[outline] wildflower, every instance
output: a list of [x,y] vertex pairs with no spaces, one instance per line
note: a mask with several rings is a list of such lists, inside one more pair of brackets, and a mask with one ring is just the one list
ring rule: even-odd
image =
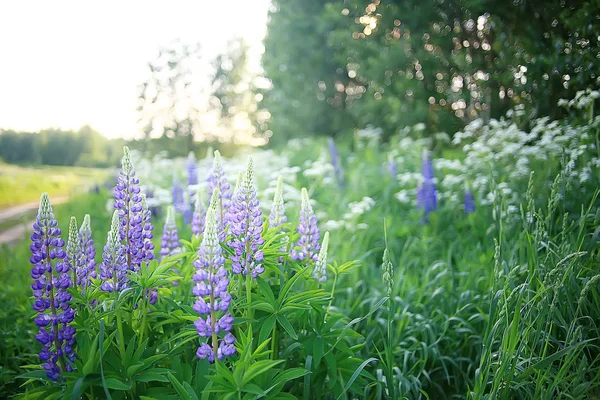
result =
[[296,244],[296,248],[292,250],[291,255],[292,259],[299,261],[317,261],[320,248],[319,242],[320,238],[320,232],[317,225],[317,219],[311,206],[308,194],[305,188],[302,188],[301,194],[302,196],[302,200],[299,224],[297,229],[300,234],[300,238]]
[[73,348],[75,344],[75,328],[69,325],[74,320],[75,310],[69,305],[72,297],[68,289],[73,284],[69,271],[69,264],[65,262],[66,254],[63,248],[65,244],[61,237],[61,232],[53,213],[49,198],[47,193],[42,193],[40,201],[40,205],[31,236],[32,243],[30,247],[32,254],[30,261],[33,265],[31,272],[33,293],[35,300],[32,308],[38,313],[34,320],[39,329],[36,339],[44,346],[39,354],[40,360],[44,362],[43,368],[50,379],[58,380],[62,372],[72,371],[71,363],[75,361],[75,353]]
[[205,221],[206,217],[206,209],[205,202],[203,198],[202,192],[199,188],[196,192],[195,206],[192,218],[192,228],[191,226],[192,233],[195,237],[199,237],[203,234]]
[[78,234],[77,220],[73,215],[70,219],[68,238],[66,248],[66,262],[73,278],[72,281],[77,286],[81,286],[86,280],[87,272],[87,268],[85,265],[85,256],[82,251],[81,244]]
[[187,200],[184,192],[184,188],[179,180],[174,176],[173,178],[172,193],[173,203],[175,210],[183,215],[183,219],[185,224],[190,223],[192,218],[192,214],[190,206]]
[[390,153],[388,156],[387,169],[390,176],[390,178],[395,179],[398,173],[398,167],[396,162],[394,158]]
[[125,249],[121,242],[120,237],[119,228],[120,224],[118,211],[116,209],[112,217],[111,228],[107,235],[107,239],[102,257],[103,261],[100,266],[100,279],[102,282],[100,289],[106,292],[119,292],[126,288],[128,283],[127,274],[128,269],[126,260]]
[[327,256],[329,237],[329,232],[325,232],[322,243],[315,266],[313,273],[313,278],[319,282],[325,282],[327,278],[327,272],[326,268],[327,260]]
[[153,233],[152,234],[153,228],[151,214],[151,212],[147,205],[146,196],[142,193],[142,238],[143,248],[142,261],[146,261],[149,262],[155,258],[154,253],[154,244],[152,243]]
[[188,186],[192,185],[196,185],[199,183],[198,174],[198,165],[196,160],[195,155],[192,151],[188,155],[186,167],[187,167],[188,179]]
[[339,154],[339,153],[335,145],[333,138],[329,137],[328,140],[328,144],[330,152],[331,159],[331,163],[334,168],[334,175],[339,187],[344,187],[344,175]]
[[278,227],[287,221],[282,193],[282,178],[283,177],[279,176],[274,197],[273,203],[269,217],[269,225],[272,229]]
[[217,149],[214,153],[213,166],[208,178],[209,190],[209,194],[211,199],[216,188],[218,188],[218,217],[223,224],[225,213],[229,206],[231,195],[230,185],[227,180],[221,162],[220,152]]
[[[199,336],[209,338],[212,346],[207,343],[203,343],[197,348],[196,356],[202,359],[208,359],[212,364],[216,358],[220,360],[235,353],[235,339],[231,333],[233,318],[228,311],[232,296],[227,292],[229,281],[225,267],[225,261],[218,237],[218,227],[215,208],[209,207],[206,218],[206,229],[198,253],[198,259],[193,263],[197,270],[193,277],[195,284],[193,291],[193,295],[198,297],[193,307],[194,311],[198,312],[201,316],[194,322]],[[219,340],[218,334],[225,331],[225,336]]]
[[246,275],[250,273],[255,278],[265,270],[262,265],[263,257],[263,252],[257,248],[265,242],[262,236],[262,223],[261,218],[262,212],[259,203],[254,182],[253,169],[253,162],[251,157],[248,162],[247,170],[243,176],[231,205],[230,230],[234,237],[228,244],[233,250],[235,254],[231,257],[233,273]]
[[417,188],[417,201],[419,208],[423,210],[425,215],[437,209],[437,195],[434,180],[433,164],[427,151],[425,151],[423,156],[422,165],[422,169],[423,183]]
[[89,214],[86,214],[78,233],[80,244],[80,248],[84,258],[84,265],[86,269],[86,273],[82,275],[82,281],[78,281],[76,285],[83,285],[85,289],[90,283],[90,278],[95,278],[97,277],[95,256],[96,252],[94,245],[94,241],[92,237],[90,218]]
[[473,192],[468,189],[466,189],[464,193],[464,204],[465,212],[468,214],[475,212],[475,204]]
[[162,258],[169,255],[173,255],[179,252],[179,240],[177,228],[175,220],[174,212],[174,208],[170,205],[167,210],[167,217],[166,217],[162,236],[161,241],[161,246],[160,253]]
[[138,271],[144,256],[142,234],[142,208],[139,181],[135,176],[128,147],[124,145],[124,156],[122,160],[122,167],[119,174],[117,184],[114,189],[114,208],[118,211],[120,240],[124,242],[124,252],[126,259],[126,264],[128,269],[134,271]]

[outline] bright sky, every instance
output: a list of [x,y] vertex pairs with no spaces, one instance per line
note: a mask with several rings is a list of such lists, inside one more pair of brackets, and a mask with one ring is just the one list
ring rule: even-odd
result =
[[200,42],[203,55],[211,59],[224,50],[226,41],[240,35],[259,53],[266,28],[267,13],[271,0],[226,0],[120,1],[106,0],[101,2],[26,0],[0,2],[0,128],[35,131],[49,127],[76,129],[87,123],[108,137],[129,137],[136,134],[137,86],[147,78],[147,62],[156,58],[159,48],[178,38],[190,43]]

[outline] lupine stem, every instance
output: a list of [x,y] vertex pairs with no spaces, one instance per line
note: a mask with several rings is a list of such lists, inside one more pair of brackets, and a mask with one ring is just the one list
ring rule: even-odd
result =
[[114,294],[115,292],[115,305],[117,325],[117,330],[120,350],[121,352],[121,356],[125,356],[125,347],[123,329],[122,323],[121,310],[119,306],[118,308],[118,293],[115,289]]
[[337,271],[335,271],[333,285],[332,284],[331,297],[325,314],[324,321],[325,321],[332,305],[334,295],[338,277]]

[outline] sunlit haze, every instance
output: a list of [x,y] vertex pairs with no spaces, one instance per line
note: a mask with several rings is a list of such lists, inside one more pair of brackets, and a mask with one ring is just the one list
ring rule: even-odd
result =
[[199,42],[207,64],[224,49],[227,41],[235,37],[243,37],[252,48],[254,66],[258,68],[262,39],[265,33],[269,0],[213,0],[164,2],[154,1],[107,1],[101,2],[59,1],[0,2],[0,128],[31,131],[52,127],[67,129],[77,129],[86,123],[108,137],[133,137],[137,132],[137,87],[147,76],[147,63],[156,57],[159,48],[179,38],[188,43]]

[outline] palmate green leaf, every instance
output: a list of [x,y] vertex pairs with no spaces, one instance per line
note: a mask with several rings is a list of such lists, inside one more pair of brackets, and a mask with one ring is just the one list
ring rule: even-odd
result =
[[268,303],[276,307],[276,301],[273,293],[270,286],[269,285],[265,280],[258,276],[256,280],[259,288],[259,292],[263,297],[266,301]]
[[112,377],[106,377],[105,379],[105,383],[107,388],[121,391],[126,391],[131,389],[132,387],[132,382],[130,381],[125,381],[118,379],[120,378]]
[[278,322],[293,339],[297,341],[298,337],[293,327],[289,321],[284,315],[278,314],[276,316]]
[[166,375],[169,370],[165,368],[153,368],[145,371],[135,376],[135,381],[140,382],[167,382],[169,381]]
[[273,314],[265,318],[261,323],[260,322],[261,328],[259,335],[259,341],[262,342],[266,340],[270,335],[275,325],[276,320],[278,319],[276,314]]
[[302,269],[291,278],[287,280],[285,284],[281,290],[278,297],[278,301],[280,304],[284,303],[285,299],[287,298],[288,294],[292,287],[304,274],[307,271],[308,267],[306,267]]
[[261,374],[271,369],[284,362],[284,360],[279,360],[275,361],[271,360],[262,360],[255,363],[248,367],[243,376],[242,381],[242,385],[244,385],[252,380]]

